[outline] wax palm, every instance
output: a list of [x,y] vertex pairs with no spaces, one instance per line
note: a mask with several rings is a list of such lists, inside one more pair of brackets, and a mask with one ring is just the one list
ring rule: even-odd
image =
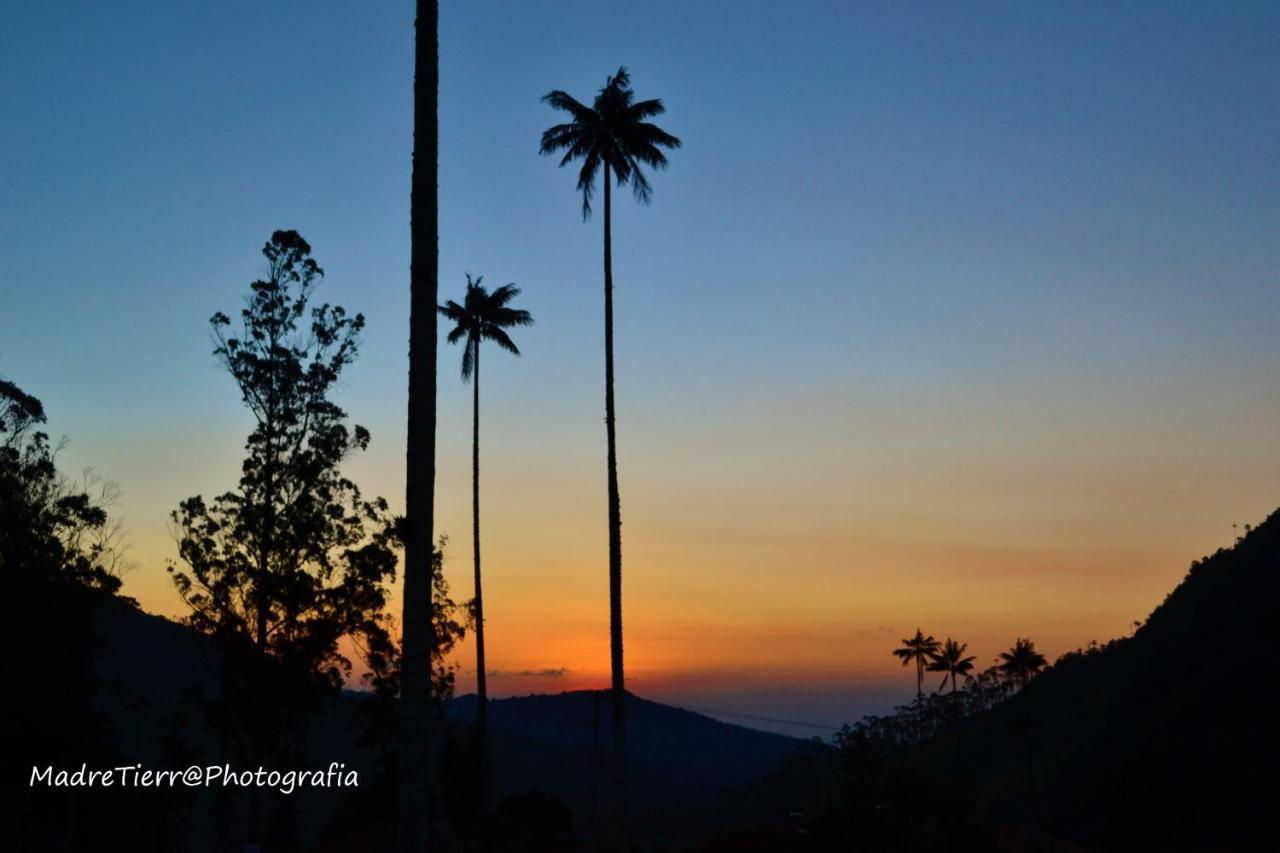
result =
[[554,108],[568,113],[571,121],[548,128],[541,137],[540,154],[548,155],[563,152],[560,167],[581,159],[577,185],[583,196],[583,219],[589,218],[597,172],[603,171],[604,218],[605,358],[605,419],[606,423],[610,575],[610,634],[614,733],[616,818],[619,844],[624,843],[627,800],[626,765],[626,742],[624,718],[625,689],[622,642],[620,512],[615,435],[611,239],[611,177],[621,186],[630,183],[636,199],[647,204],[653,190],[641,166],[660,169],[668,164],[662,148],[679,148],[681,141],[646,120],[666,111],[660,100],[635,101],[626,69],[621,67],[602,87],[590,108],[559,89],[551,92],[542,99]]
[[893,651],[893,654],[901,659],[904,667],[914,661],[917,671],[917,697],[922,698],[922,686],[925,667],[932,659],[939,649],[938,641],[931,636],[924,636],[919,628],[914,637],[902,640],[903,647]]
[[439,307],[439,313],[456,324],[446,339],[451,345],[465,340],[461,364],[461,376],[464,382],[471,379],[473,388],[473,539],[474,569],[474,611],[476,631],[477,700],[476,729],[480,760],[480,800],[482,813],[487,813],[489,789],[489,765],[484,621],[481,573],[479,480],[479,427],[480,345],[483,340],[490,340],[517,357],[520,351],[504,329],[530,325],[534,322],[528,311],[507,306],[521,291],[513,284],[506,284],[490,293],[482,285],[482,276],[472,280],[468,273],[465,298],[461,305],[452,300]]
[[416,0],[413,149],[410,202],[410,292],[408,405],[406,455],[406,491],[401,673],[397,848],[416,853],[428,847],[432,833],[430,791],[433,769],[432,673],[436,644],[433,590],[435,452],[438,273],[438,0]]
[[957,677],[963,675],[967,675],[974,667],[974,656],[964,656],[968,644],[959,644],[949,637],[942,646],[940,650],[935,653],[927,667],[928,671],[948,673],[944,676],[943,683],[950,677],[953,693],[957,688]]
[[1018,683],[1020,687],[1025,687],[1034,675],[1041,671],[1047,664],[1045,657],[1037,652],[1032,641],[1026,638],[1017,638],[1013,647],[1010,651],[1000,653],[999,657],[1001,670],[1009,679]]

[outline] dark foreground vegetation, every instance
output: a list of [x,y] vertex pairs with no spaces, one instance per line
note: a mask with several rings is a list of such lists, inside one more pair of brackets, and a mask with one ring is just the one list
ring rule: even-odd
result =
[[[942,680],[895,713],[846,726],[833,746],[759,733],[629,696],[632,843],[639,849],[762,850],[1268,850],[1280,841],[1273,819],[1277,749],[1266,656],[1280,610],[1280,516],[1279,512],[1227,548],[1194,564],[1186,578],[1131,636],[1072,652],[1045,668],[1029,640],[1018,640],[995,667],[974,674],[958,642],[939,643],[921,632],[904,642],[899,657]],[[8,850],[236,850],[247,826],[260,819],[267,850],[385,850],[395,835],[395,644],[384,634],[386,660],[374,659],[368,691],[342,689],[343,651],[335,645],[284,642],[308,636],[281,610],[280,648],[255,648],[256,621],[204,605],[183,625],[145,614],[119,593],[121,556],[109,514],[111,490],[59,473],[40,400],[9,381],[0,382],[0,574],[6,589],[0,631],[24,664],[3,702],[5,774],[0,824]],[[438,792],[449,849],[592,850],[609,831],[612,707],[608,693],[584,692],[489,703],[490,781],[477,751],[475,696],[449,700],[451,675],[441,662],[436,676],[441,735]],[[58,789],[30,785],[30,767],[244,765],[254,759],[273,766],[317,767],[336,761],[359,774],[359,787],[261,793],[258,803],[246,788]],[[332,601],[348,572],[384,573],[383,550],[396,548],[395,520],[348,543],[329,583],[294,592],[325,616],[346,613]],[[242,693],[250,676],[281,696],[261,721],[243,722],[254,712]],[[440,629],[457,637],[469,622],[466,606],[450,606],[454,622]],[[351,498],[354,484],[335,483],[329,494]],[[450,601],[437,560],[437,601]],[[354,577],[345,589],[358,602],[366,593]],[[371,566],[359,564],[360,547],[371,546]],[[376,503],[356,515],[380,521]],[[332,534],[353,536],[348,520]],[[188,502],[178,520],[194,515]]]

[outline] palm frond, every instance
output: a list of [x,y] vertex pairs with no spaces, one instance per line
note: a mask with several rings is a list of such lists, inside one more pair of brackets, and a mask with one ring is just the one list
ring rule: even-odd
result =
[[521,309],[499,308],[491,312],[489,324],[502,328],[506,328],[514,326],[529,326],[534,324],[532,316],[527,310]]
[[520,352],[516,345],[502,329],[496,326],[487,326],[483,333],[484,337],[493,341],[501,347],[514,355],[519,356]]
[[461,377],[464,382],[468,381],[471,377],[474,370],[474,350],[478,342],[475,338],[469,335],[463,350],[463,354],[461,366]]
[[462,306],[451,300],[439,307],[440,313],[457,323],[446,339],[453,345],[465,338],[461,367],[461,375],[464,382],[469,380],[473,374],[480,344],[483,339],[493,340],[510,352],[519,356],[519,350],[509,336],[503,331],[503,327],[532,325],[533,321],[529,311],[507,307],[508,303],[522,292],[513,282],[502,286],[489,293],[483,285],[483,277],[466,274],[466,294]]
[[465,309],[453,300],[449,300],[443,305],[438,306],[439,313],[444,317],[455,322],[462,322],[466,314]]
[[625,66],[620,66],[617,72],[606,80],[606,85],[601,92],[611,89],[630,94],[630,80],[629,73]]
[[598,92],[591,107],[587,107],[561,90],[554,90],[543,97],[543,101],[570,114],[574,121],[551,126],[543,133],[540,148],[542,154],[562,153],[560,167],[579,160],[583,160],[576,187],[583,194],[583,219],[590,219],[596,175],[602,167],[610,170],[618,186],[630,183],[636,200],[648,204],[652,195],[652,186],[640,166],[661,169],[668,165],[660,148],[680,148],[680,139],[644,120],[661,114],[666,110],[659,98],[635,102],[627,69],[621,66]]
[[506,305],[510,301],[522,291],[513,283],[509,283],[494,290],[489,296],[487,308],[491,311],[499,309]]
[[646,204],[650,203],[652,195],[652,188],[644,174],[637,164],[632,161],[629,163],[631,183],[633,190],[633,194],[637,201]]
[[665,108],[660,99],[651,99],[630,104],[627,110],[628,117],[634,122],[638,122],[644,119],[654,117],[665,112]]
[[562,90],[554,90],[543,96],[542,100],[554,108],[568,112],[578,122],[590,121],[591,109],[580,102]]
[[595,174],[600,164],[600,157],[595,150],[591,149],[587,154],[580,172],[577,187],[583,193],[583,220],[590,218],[591,212],[590,202],[594,189]]

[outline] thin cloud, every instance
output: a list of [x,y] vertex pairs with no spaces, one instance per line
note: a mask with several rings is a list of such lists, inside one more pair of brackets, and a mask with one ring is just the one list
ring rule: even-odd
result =
[[491,678],[500,677],[547,677],[558,678],[566,675],[571,671],[565,667],[559,668],[549,668],[534,670],[530,669],[515,671],[509,671],[495,670],[487,672],[487,677]]

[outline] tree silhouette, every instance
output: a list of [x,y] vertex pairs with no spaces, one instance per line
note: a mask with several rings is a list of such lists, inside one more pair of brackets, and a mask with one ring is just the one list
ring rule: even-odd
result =
[[417,0],[415,22],[414,130],[410,204],[410,326],[406,474],[405,553],[402,626],[401,743],[398,782],[397,844],[401,851],[419,853],[429,845],[432,833],[433,730],[431,666],[436,645],[432,577],[434,514],[438,274],[438,220],[437,197],[438,145],[438,0]]
[[[243,742],[240,756],[257,767],[268,755],[296,762],[305,745],[307,722],[341,690],[353,667],[339,647],[344,638],[355,638],[371,668],[385,667],[392,653],[384,583],[395,575],[395,529],[384,499],[365,499],[355,483],[340,474],[340,465],[350,454],[367,448],[371,435],[362,427],[347,428],[345,412],[330,399],[343,371],[355,359],[364,318],[327,304],[312,306],[312,295],[323,273],[310,254],[310,246],[294,231],[276,231],[262,250],[268,265],[267,279],[253,282],[238,334],[230,334],[231,319],[220,312],[211,319],[217,358],[232,377],[256,425],[247,440],[238,488],[207,502],[200,495],[183,501],[172,515],[183,569],[169,565],[177,589],[190,611],[186,623],[217,641],[221,685],[216,714],[231,723],[224,735]],[[261,789],[250,791],[250,841],[261,842],[263,830]]]
[[922,687],[925,668],[939,649],[938,641],[931,636],[926,637],[918,627],[915,637],[902,640],[903,646],[893,651],[893,654],[901,659],[904,667],[914,661],[917,671],[917,697],[921,698],[923,694]]
[[[402,658],[400,646],[393,646],[388,656],[374,659],[363,680],[369,690],[356,715],[357,743],[374,753],[381,771],[394,773],[397,758],[396,747],[399,740],[398,698],[401,690]],[[441,536],[433,552],[431,580],[432,584],[435,644],[432,665],[432,715],[437,724],[443,720],[446,703],[453,697],[457,664],[450,661],[449,656],[464,638],[467,627],[473,624],[473,610],[469,602],[458,603],[453,599],[443,570],[445,537]],[[403,517],[395,520],[396,539],[401,546],[405,523]]]
[[58,472],[48,434],[41,429],[47,418],[42,403],[12,382],[0,378],[0,570],[9,584],[66,582],[115,594],[121,586],[118,569],[120,554],[116,541],[117,527],[109,523],[104,504],[109,502],[113,491],[109,485],[93,496],[85,489],[90,483],[71,484]]
[[482,286],[482,276],[473,281],[468,273],[465,297],[461,305],[452,300],[439,307],[440,314],[456,324],[446,339],[451,345],[465,340],[461,364],[461,376],[464,382],[471,379],[473,388],[473,501],[474,613],[476,637],[477,695],[476,725],[480,760],[480,808],[482,815],[488,812],[489,784],[489,762],[483,602],[481,579],[479,457],[480,347],[482,340],[489,339],[517,357],[520,351],[504,330],[511,327],[532,325],[533,320],[528,311],[508,307],[508,303],[521,292],[514,284],[505,285],[490,293]]
[[[118,595],[123,553],[116,522],[107,515],[114,491],[109,485],[95,486],[90,475],[82,481],[70,481],[56,467],[57,447],[45,432],[46,414],[41,401],[12,382],[0,378],[0,588],[0,643],[20,657],[20,683],[0,695],[0,714],[6,722],[0,737],[0,752],[9,768],[60,765],[110,766],[124,761],[103,697],[111,690],[99,667],[99,652],[109,639],[114,618],[135,603]],[[147,844],[108,796],[68,797],[67,792],[27,785],[27,776],[8,772],[0,782],[0,825],[4,825],[5,850],[89,850],[101,844],[105,835],[127,847]]]
[[949,637],[942,646],[940,650],[935,653],[927,667],[928,671],[948,673],[944,676],[943,685],[949,675],[953,693],[957,688],[957,676],[966,675],[974,668],[974,656],[963,656],[968,644],[959,644]]
[[1016,682],[1020,687],[1024,687],[1028,684],[1032,677],[1046,666],[1047,662],[1044,656],[1035,651],[1033,642],[1026,638],[1017,638],[1011,650],[999,653],[1000,669],[1009,679]]
[[611,177],[621,186],[630,183],[636,200],[648,204],[652,189],[641,167],[665,168],[668,162],[661,148],[679,148],[680,140],[646,120],[666,111],[659,99],[635,102],[627,70],[620,67],[599,92],[590,108],[559,89],[551,91],[542,99],[554,108],[568,113],[571,121],[550,127],[541,136],[540,154],[549,155],[564,151],[560,167],[581,159],[577,185],[583,196],[583,219],[589,218],[596,174],[603,170],[604,213],[605,407],[607,458],[610,582],[610,633],[614,731],[616,818],[619,845],[625,843],[627,800],[625,705],[622,633],[621,584],[621,528],[615,431],[611,235]]

